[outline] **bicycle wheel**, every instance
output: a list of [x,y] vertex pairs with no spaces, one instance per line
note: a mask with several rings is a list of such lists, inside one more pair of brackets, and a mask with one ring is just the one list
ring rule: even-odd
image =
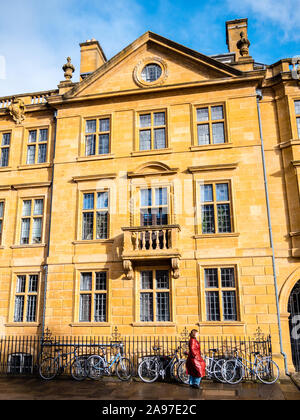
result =
[[228,360],[223,364],[222,369],[222,375],[224,379],[227,383],[233,384],[237,384],[241,382],[243,379],[244,375],[244,371],[243,366],[240,365],[236,359],[230,359],[232,360]]
[[87,375],[90,378],[94,380],[99,380],[103,376],[105,367],[105,363],[102,357],[97,355],[93,355],[88,358],[88,359],[86,363],[86,367]]
[[142,361],[139,365],[138,370],[138,374],[141,380],[146,383],[151,383],[157,380],[159,376],[159,363],[154,359],[147,358]]
[[132,373],[133,369],[131,361],[127,358],[121,358],[117,364],[116,368],[116,372],[119,379],[123,381],[127,381],[132,377]]
[[178,371],[179,365],[186,359],[178,359],[180,360],[176,360],[171,366],[170,371],[170,375],[172,379],[178,382],[181,382],[181,380],[178,375]]
[[87,362],[86,358],[82,357],[77,357],[72,364],[70,369],[71,373],[71,375],[75,380],[80,381],[86,379],[87,375]]
[[39,367],[39,374],[42,379],[47,380],[51,380],[56,377],[59,371],[59,364],[57,359],[52,357],[51,357],[44,359],[41,363]]
[[182,382],[184,384],[188,384],[189,382],[189,375],[187,374],[186,361],[187,360],[182,360],[179,364],[177,371],[178,377],[181,383]]
[[271,360],[263,360],[259,362],[257,366],[256,371],[257,376],[262,383],[271,385],[277,382],[280,373],[278,365],[273,361]]
[[223,376],[223,366],[226,361],[225,359],[219,359],[221,360],[217,360],[214,365],[213,374],[216,380],[222,383],[227,383],[226,379]]

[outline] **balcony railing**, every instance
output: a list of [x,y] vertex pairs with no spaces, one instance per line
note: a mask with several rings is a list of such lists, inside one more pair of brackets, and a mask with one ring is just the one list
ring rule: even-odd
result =
[[151,226],[129,227],[121,228],[124,232],[124,248],[123,255],[139,256],[139,253],[145,254],[160,254],[177,252],[178,240],[178,234],[180,230],[180,225],[166,225],[164,226]]

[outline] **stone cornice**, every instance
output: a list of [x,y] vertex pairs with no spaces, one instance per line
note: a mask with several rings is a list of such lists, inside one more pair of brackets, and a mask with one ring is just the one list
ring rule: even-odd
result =
[[191,173],[206,171],[226,170],[233,170],[237,168],[238,167],[238,163],[233,163],[231,164],[221,164],[209,165],[193,166],[188,168],[188,171]]
[[104,179],[114,179],[118,176],[116,175],[118,174],[112,173],[108,174],[101,174],[82,176],[77,176],[72,178],[72,182],[77,183],[79,182],[92,181]]

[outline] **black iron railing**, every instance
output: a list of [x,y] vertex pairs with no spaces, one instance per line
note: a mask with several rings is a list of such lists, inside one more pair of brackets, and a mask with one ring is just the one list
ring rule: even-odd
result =
[[[38,373],[38,367],[41,359],[45,357],[52,357],[57,355],[57,349],[61,349],[61,353],[66,354],[64,364],[70,363],[72,357],[71,353],[75,346],[77,347],[77,354],[88,357],[93,354],[102,354],[101,345],[106,345],[108,361],[117,349],[110,344],[122,342],[124,347],[124,356],[130,358],[134,367],[134,373],[137,374],[137,367],[142,358],[148,355],[157,354],[164,356],[171,356],[175,349],[180,347],[179,357],[185,358],[188,347],[188,334],[177,336],[122,336],[115,330],[112,336],[58,336],[54,337],[48,334],[42,336],[10,336],[0,338],[0,375],[34,375]],[[248,360],[253,361],[254,357],[253,352],[258,352],[265,356],[272,356],[271,336],[264,336],[258,333],[255,338],[230,336],[226,337],[216,337],[200,336],[200,343],[202,356],[211,356],[211,349],[217,349],[216,358],[230,358],[236,349]],[[154,351],[152,347],[159,347],[160,351]],[[64,373],[70,373],[68,368]]]

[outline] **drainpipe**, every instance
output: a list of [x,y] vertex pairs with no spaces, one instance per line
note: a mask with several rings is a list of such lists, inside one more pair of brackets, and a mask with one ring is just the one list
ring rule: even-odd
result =
[[[54,134],[53,157],[52,175],[51,184],[50,205],[49,220],[48,235],[47,252],[46,261],[48,260],[49,256],[50,246],[51,224],[52,212],[53,192],[54,170],[54,164],[56,144],[57,128],[57,110],[55,110],[54,113]],[[45,324],[46,302],[47,289],[48,271],[48,264],[44,264],[44,292],[43,303],[42,326],[42,331],[41,342],[43,343],[44,339],[45,329]]]
[[270,207],[268,188],[267,176],[266,171],[266,167],[263,138],[261,117],[260,102],[263,98],[261,89],[257,89],[256,92],[258,116],[261,145],[261,151],[263,167],[264,179],[265,193],[266,197],[267,211],[268,220],[269,232],[270,243],[272,251],[272,261],[274,277],[275,294],[276,298],[277,315],[279,334],[280,346],[280,350],[281,354],[284,358],[285,367],[285,371],[286,375],[290,376],[288,369],[287,360],[287,355],[283,350],[282,331],[280,314],[279,299],[277,279],[276,270],[275,253],[274,248],[272,228],[271,222]]

